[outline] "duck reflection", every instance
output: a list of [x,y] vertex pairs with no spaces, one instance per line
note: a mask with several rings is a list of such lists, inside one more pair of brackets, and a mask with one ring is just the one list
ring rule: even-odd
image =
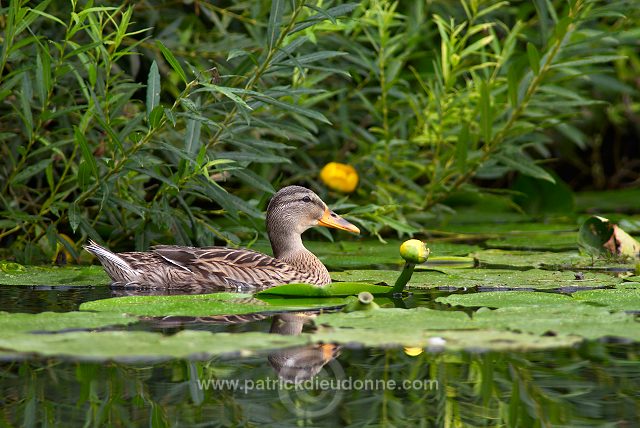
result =
[[[300,382],[311,378],[318,374],[324,366],[339,355],[340,347],[333,344],[318,344],[286,349],[270,353],[267,358],[271,365],[282,380],[294,382]],[[270,333],[285,335],[297,335],[301,334],[305,324],[310,323],[317,314],[297,313],[286,313],[274,317],[271,326]]]
[[[300,335],[303,331],[305,326],[312,326],[315,318],[320,311],[306,311],[304,312],[291,312],[275,314],[271,313],[260,313],[229,315],[221,315],[201,317],[177,316],[155,317],[140,317],[144,321],[152,323],[156,328],[181,330],[186,326],[197,326],[201,328],[203,324],[231,326],[244,325],[262,321],[272,317],[269,333],[284,335]],[[338,356],[340,352],[340,346],[332,344],[316,344],[279,350],[267,354],[267,360],[280,378],[286,381],[299,382],[309,379],[318,374],[323,367]],[[257,300],[251,298],[245,300]]]

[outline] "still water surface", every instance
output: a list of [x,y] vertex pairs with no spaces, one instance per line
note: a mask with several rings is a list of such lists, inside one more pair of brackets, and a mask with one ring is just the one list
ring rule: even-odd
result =
[[[328,344],[273,351],[251,356],[231,355],[200,361],[177,360],[96,362],[59,359],[26,358],[0,362],[0,418],[3,426],[258,426],[403,426],[409,424],[421,426],[593,426],[640,427],[640,344],[599,341],[585,343],[575,348],[523,353],[473,352],[444,353],[398,348],[341,347]],[[72,311],[85,301],[112,297],[111,291],[103,287],[1,287],[0,292],[0,310],[13,312]],[[183,329],[203,329],[219,332],[269,331],[288,334],[312,327],[302,319],[289,314],[277,318],[259,317],[240,319],[180,319],[169,323],[149,320],[127,328],[149,330],[172,334]],[[407,305],[436,307],[433,298],[448,293],[433,291],[414,295]],[[304,388],[294,388],[291,379],[297,379]]]

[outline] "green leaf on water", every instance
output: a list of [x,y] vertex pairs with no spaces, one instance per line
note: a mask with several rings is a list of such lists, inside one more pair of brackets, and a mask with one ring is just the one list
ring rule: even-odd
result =
[[128,317],[119,313],[100,313],[76,312],[41,312],[36,314],[0,312],[0,328],[5,334],[23,332],[41,332],[45,331],[49,332],[73,329],[94,329],[109,326],[130,324],[139,321],[133,317]]
[[601,289],[580,291],[573,294],[574,298],[586,304],[601,306],[605,306],[612,310],[621,310],[640,311],[640,288],[628,288],[620,289]]
[[392,291],[391,287],[357,282],[336,282],[322,286],[318,286],[307,284],[285,284],[270,288],[257,293],[258,296],[278,295],[279,296],[297,296],[320,297],[352,296],[364,291],[369,292],[374,295],[384,295],[388,294]]
[[[27,286],[37,286],[41,285],[54,286],[64,285],[73,286],[104,286],[110,284],[110,280],[101,266],[73,267],[52,267],[24,266],[24,270],[14,271],[5,271],[3,268],[0,274],[0,285]],[[4,263],[8,262],[0,262],[0,267]]]
[[287,301],[281,299],[271,302],[255,299],[251,294],[224,292],[219,293],[192,295],[148,296],[130,296],[99,300],[84,303],[80,306],[80,310],[116,312],[142,316],[208,316],[238,314],[245,314],[263,312],[303,310],[343,304],[343,299],[328,301],[314,301],[294,299]]
[[495,291],[491,292],[486,292],[466,294],[455,294],[445,297],[438,297],[435,301],[455,306],[484,307],[497,308],[531,306],[542,306],[571,303],[573,298],[565,294],[551,293],[547,293],[528,291]]
[[170,358],[210,359],[213,355],[234,354],[248,355],[257,351],[308,344],[308,338],[303,336],[286,336],[257,332],[237,334],[227,333],[214,333],[203,331],[185,330],[169,336],[160,333],[133,331],[73,332],[49,335],[20,333],[3,335],[0,339],[0,346],[5,352],[32,353],[43,356],[71,356],[75,359],[108,360],[144,361],[149,359]]

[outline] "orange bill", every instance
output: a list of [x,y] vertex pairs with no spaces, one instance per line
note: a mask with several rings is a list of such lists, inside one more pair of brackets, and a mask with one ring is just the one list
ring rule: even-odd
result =
[[344,219],[332,211],[326,208],[322,217],[318,222],[319,225],[327,227],[339,229],[347,231],[354,233],[359,234],[360,232],[359,228]]

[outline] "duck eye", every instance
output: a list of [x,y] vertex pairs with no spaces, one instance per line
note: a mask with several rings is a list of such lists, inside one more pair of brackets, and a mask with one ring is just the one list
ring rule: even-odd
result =
[[309,203],[311,202],[311,198],[308,196],[306,196],[302,198],[303,203],[304,202]]

